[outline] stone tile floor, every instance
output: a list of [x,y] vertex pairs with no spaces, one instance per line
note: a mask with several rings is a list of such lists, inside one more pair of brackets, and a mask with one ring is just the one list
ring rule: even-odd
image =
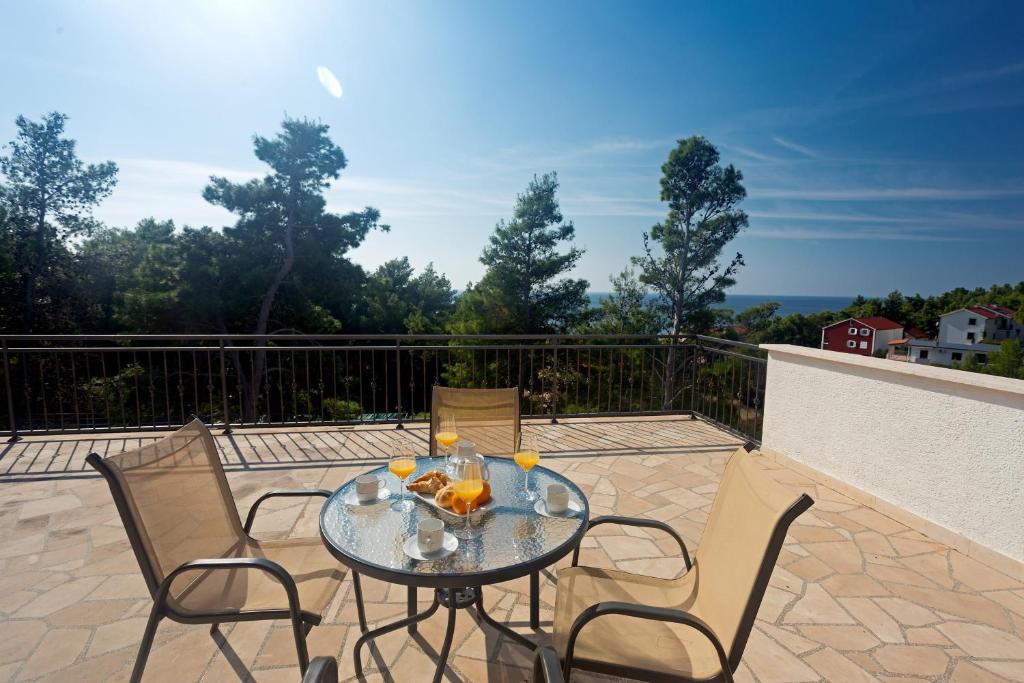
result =
[[[953,682],[1024,681],[1024,585],[771,461],[761,461],[781,483],[808,491],[817,503],[791,530],[752,633],[737,680],[770,683],[825,681]],[[0,461],[0,557],[0,681],[126,681],[151,603],[104,482],[85,471],[84,456],[91,450],[111,452],[133,447],[153,434],[103,437],[32,437],[6,447]],[[559,425],[527,424],[541,439],[545,465],[568,474],[588,492],[593,514],[641,515],[668,521],[696,548],[725,460],[740,442],[701,420],[659,418],[570,420]],[[218,438],[239,508],[244,511],[260,491],[279,486],[336,487],[383,457],[396,431],[388,428],[321,429],[246,431]],[[144,680],[186,683],[193,681],[300,681],[288,628],[256,621],[225,627],[214,637],[207,628],[162,622]],[[521,681],[527,678],[530,654],[460,612],[448,674],[451,681]],[[584,540],[583,563],[671,577],[683,568],[668,539],[641,530],[600,527]],[[443,611],[421,625],[418,638],[401,631],[379,638],[367,677],[371,681],[421,681],[432,670],[446,621]],[[309,634],[310,654],[338,656],[345,679],[353,679],[351,651],[358,632],[350,581],[346,580],[321,625]],[[543,577],[541,631],[535,634],[527,627],[528,582],[525,578],[484,592],[492,615],[546,642],[555,598],[555,567]],[[263,509],[253,534],[259,536],[315,535],[319,503],[283,498]],[[365,578],[368,617],[375,622],[391,621],[404,613],[405,589]],[[426,428],[414,425],[405,434],[426,441]],[[609,679],[577,674],[574,681]]]

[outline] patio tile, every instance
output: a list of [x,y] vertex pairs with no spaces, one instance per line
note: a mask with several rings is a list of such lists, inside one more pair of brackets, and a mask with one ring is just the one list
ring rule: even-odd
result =
[[66,667],[75,661],[84,649],[92,633],[90,629],[56,629],[48,632],[19,674],[17,680],[21,681],[35,678]]
[[935,676],[945,672],[948,662],[948,658],[941,648],[930,646],[906,645],[885,645],[873,653],[874,658],[888,671],[893,673],[931,676]]
[[806,656],[805,661],[827,681],[841,681],[845,683],[876,683],[878,679],[839,653],[830,648],[825,648]]

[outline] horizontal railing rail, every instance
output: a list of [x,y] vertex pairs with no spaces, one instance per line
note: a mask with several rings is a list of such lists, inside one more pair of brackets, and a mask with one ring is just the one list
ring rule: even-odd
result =
[[431,386],[482,387],[520,386],[524,417],[547,417],[692,414],[754,441],[760,439],[766,360],[756,345],[702,335],[567,334],[563,335],[311,335],[289,334],[187,335],[151,334],[147,335],[6,335],[1,338],[5,409],[0,412],[0,433],[7,435],[162,430],[178,427],[196,416],[212,426],[228,429],[250,426],[340,425],[366,422],[403,423],[429,417]]

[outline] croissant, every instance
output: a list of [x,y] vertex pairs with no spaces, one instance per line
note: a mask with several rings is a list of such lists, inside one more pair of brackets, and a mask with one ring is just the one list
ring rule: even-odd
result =
[[445,485],[435,493],[435,501],[441,508],[451,508],[455,497],[454,485],[449,483]]
[[431,477],[424,479],[422,477],[407,485],[408,490],[418,493],[427,494],[434,494],[444,486],[439,479],[435,477]]

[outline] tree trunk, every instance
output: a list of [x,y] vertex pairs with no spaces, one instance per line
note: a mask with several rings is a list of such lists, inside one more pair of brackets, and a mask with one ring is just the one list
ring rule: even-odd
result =
[[[262,299],[256,326],[255,335],[266,335],[273,305],[280,287],[293,268],[295,259],[293,237],[294,211],[289,209],[284,231],[285,258],[275,274]],[[266,371],[266,350],[254,350],[253,372],[248,382],[242,382],[244,374],[239,367],[239,378],[245,398],[243,402],[243,419],[255,420],[258,409],[258,401]],[[266,346],[266,340],[256,340],[257,346]],[[296,191],[293,185],[290,195],[294,195]]]
[[32,267],[24,285],[25,310],[27,330],[28,334],[33,332],[35,319],[35,299],[36,283],[45,265],[46,257],[45,221],[46,213],[46,203],[41,203],[37,210],[34,258]]
[[662,379],[662,411],[671,411],[675,393],[675,370],[677,359],[677,348],[678,336],[681,332],[680,327],[682,321],[678,309],[673,311],[673,322],[671,330],[671,335],[670,346],[667,352],[664,373]]

